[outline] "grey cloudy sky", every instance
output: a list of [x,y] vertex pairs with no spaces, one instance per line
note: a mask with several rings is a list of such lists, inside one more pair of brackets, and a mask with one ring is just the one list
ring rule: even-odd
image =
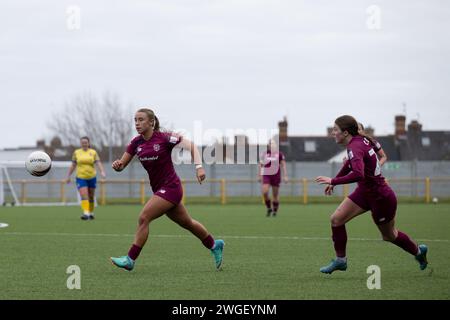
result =
[[[191,129],[195,120],[203,120],[203,128],[238,128],[273,129],[284,115],[288,115],[290,135],[322,135],[335,118],[342,114],[352,114],[365,124],[374,126],[378,134],[392,133],[394,115],[403,112],[402,102],[406,102],[408,120],[419,117],[426,130],[450,129],[450,1],[426,0],[348,0],[342,1],[328,0],[139,0],[117,1],[44,0],[38,1],[2,0],[0,6],[0,148],[33,145],[37,139],[51,137],[45,125],[53,111],[60,110],[66,100],[77,94],[88,91],[99,95],[106,90],[117,92],[123,100],[137,106],[152,106],[165,124],[178,128]],[[76,4],[81,10],[81,29],[72,31],[67,28],[67,7]],[[380,30],[367,28],[367,7],[377,5],[380,10]]]

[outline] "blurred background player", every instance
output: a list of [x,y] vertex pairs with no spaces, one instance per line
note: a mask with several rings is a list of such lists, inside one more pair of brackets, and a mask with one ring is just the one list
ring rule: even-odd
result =
[[404,233],[396,229],[394,220],[397,207],[397,199],[395,193],[387,184],[381,173],[381,168],[377,157],[370,141],[359,133],[357,121],[352,116],[343,116],[336,119],[333,130],[333,136],[336,142],[347,147],[348,164],[344,166],[334,179],[322,176],[316,177],[316,182],[327,185],[324,194],[331,195],[335,186],[357,182],[358,186],[350,196],[344,200],[331,217],[332,237],[337,257],[328,265],[321,268],[320,272],[329,274],[337,270],[345,271],[347,267],[346,247],[347,239],[345,224],[357,216],[371,209],[373,219],[382,235],[383,240],[391,242],[414,256],[419,263],[421,271],[425,269],[428,263],[426,257],[428,249],[426,245],[418,245],[414,242]]
[[196,166],[196,176],[200,185],[206,178],[200,154],[197,148],[192,142],[173,133],[161,131],[158,119],[152,110],[143,108],[138,110],[135,115],[135,128],[139,135],[131,141],[121,159],[113,162],[112,166],[114,170],[121,171],[129,164],[132,158],[136,155],[149,176],[151,186],[154,194],[141,211],[138,221],[138,226],[134,241],[126,257],[111,258],[112,264],[130,271],[134,268],[135,262],[147,240],[149,232],[149,224],[154,220],[165,214],[173,221],[189,231],[202,241],[203,245],[212,252],[215,262],[216,268],[220,270],[222,263],[222,256],[224,244],[224,240],[215,240],[205,227],[197,221],[191,218],[186,209],[182,203],[183,191],[180,179],[175,171],[172,160],[172,150],[177,145],[185,150],[189,150]]
[[[258,181],[262,181],[262,187],[261,187],[263,199],[267,209],[267,218],[271,215],[276,216],[279,208],[279,189],[281,181],[281,170],[283,173],[283,179],[286,184],[288,180],[286,165],[285,155],[281,152],[280,152],[277,144],[272,138],[269,142],[267,151],[261,155],[260,166],[258,172]],[[271,200],[269,195],[270,187],[272,187],[272,191],[273,199]]]
[[96,188],[97,176],[95,165],[99,167],[102,178],[105,178],[105,170],[96,151],[90,147],[90,141],[87,136],[80,138],[80,142],[81,148],[74,151],[72,158],[72,164],[69,170],[66,182],[70,183],[72,173],[76,169],[76,183],[81,199],[81,206],[83,213],[81,219],[86,220],[90,220],[94,219],[95,192]]

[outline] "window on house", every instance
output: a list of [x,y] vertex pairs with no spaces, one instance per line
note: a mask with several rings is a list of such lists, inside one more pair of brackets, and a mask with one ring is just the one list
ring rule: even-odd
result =
[[305,152],[309,153],[316,152],[316,142],[314,141],[305,141],[304,147],[305,151]]
[[431,145],[431,141],[429,137],[422,137],[422,145],[426,147],[427,147]]

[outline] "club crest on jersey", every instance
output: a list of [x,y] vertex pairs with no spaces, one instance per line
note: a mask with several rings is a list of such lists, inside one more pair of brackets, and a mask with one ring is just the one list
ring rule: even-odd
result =
[[178,138],[175,136],[170,136],[169,141],[170,143],[175,144],[178,142]]
[[137,149],[137,153],[141,152],[142,151],[142,147],[138,147]]
[[158,152],[160,149],[160,145],[158,144],[154,144],[153,147],[154,151]]

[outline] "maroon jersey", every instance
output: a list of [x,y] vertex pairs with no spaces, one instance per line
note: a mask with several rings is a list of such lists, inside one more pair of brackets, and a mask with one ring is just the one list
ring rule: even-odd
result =
[[347,147],[347,157],[348,159],[339,173],[331,182],[332,185],[348,184],[351,183],[358,182],[358,186],[367,189],[373,189],[379,186],[386,185],[384,177],[381,174],[381,170],[374,146],[368,139],[361,136],[354,136]]
[[177,185],[181,184],[180,180],[174,169],[171,154],[174,147],[181,142],[182,137],[170,132],[163,132],[155,131],[150,139],[146,140],[140,135],[133,139],[128,146],[126,152],[133,156],[136,155],[148,174],[153,192],[156,192],[163,187]]
[[264,175],[274,175],[278,177],[281,177],[281,173],[280,166],[281,161],[285,160],[285,155],[281,152],[271,152],[270,150],[261,155],[261,163],[263,166],[263,168],[261,168],[261,174]]

